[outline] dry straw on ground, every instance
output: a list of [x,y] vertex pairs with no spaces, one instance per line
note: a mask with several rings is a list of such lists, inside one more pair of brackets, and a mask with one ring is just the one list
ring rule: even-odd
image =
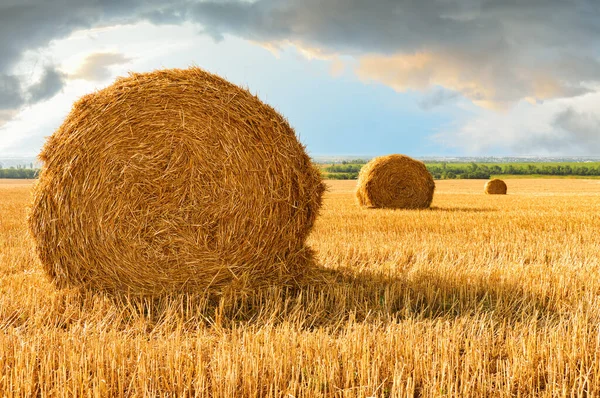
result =
[[44,268],[58,287],[76,286],[139,295],[154,295],[176,291],[219,292],[234,290],[242,292],[273,283],[285,283],[303,274],[311,257],[305,241],[318,213],[324,188],[320,177],[287,121],[272,108],[247,91],[198,68],[166,70],[120,78],[112,86],[84,97],[76,103],[61,127],[49,138],[40,156],[44,164],[29,217],[29,227]]
[[359,176],[356,194],[360,205],[369,207],[386,208],[402,208],[411,209],[428,208],[432,202],[435,184],[431,175],[423,163],[404,155],[395,154],[374,158],[361,169]]
[[33,397],[71,396],[78,397],[282,397],[600,397],[600,257],[598,251],[600,185],[597,180],[565,179],[511,179],[511,189],[520,194],[493,199],[482,194],[481,180],[436,180],[435,211],[364,211],[356,206],[354,192],[356,181],[333,181],[308,241],[331,276],[329,283],[308,284],[300,289],[274,287],[242,299],[223,296],[216,300],[190,294],[121,302],[102,295],[52,289],[23,236],[25,206],[31,187],[0,184],[0,396]]
[[503,195],[507,193],[507,187],[506,183],[502,180],[498,179],[493,179],[485,183],[485,185],[484,190],[486,194],[499,194]]

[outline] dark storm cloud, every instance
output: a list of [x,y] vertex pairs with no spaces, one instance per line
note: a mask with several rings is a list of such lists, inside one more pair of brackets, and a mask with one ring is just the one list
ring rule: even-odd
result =
[[241,1],[220,2],[216,1],[200,2],[191,7],[191,17],[203,24],[208,31],[216,35],[230,33],[259,41],[292,40],[345,52],[363,53],[367,51],[374,51],[391,53],[401,50],[414,50],[424,46],[438,45],[440,37],[446,42],[463,43],[465,46],[483,41],[500,28],[497,23],[491,23],[485,26],[471,20],[459,21],[450,17],[442,17],[452,11],[458,12],[461,8],[448,2],[431,1],[361,0],[259,0],[252,3]]
[[105,0],[0,0],[0,110],[5,117],[27,102],[27,90],[29,94],[29,103],[44,100],[61,89],[62,76],[56,71],[46,70],[42,82],[36,84],[14,71],[14,67],[20,60],[25,51],[47,46],[51,40],[62,38],[79,29],[88,28],[101,24],[127,23],[142,20],[151,20],[155,23],[175,23],[181,21],[183,15],[178,12],[184,2],[174,2],[166,3],[162,1]]
[[[190,17],[201,23],[206,31],[214,37],[231,34],[262,42],[288,41],[311,48],[363,57],[366,53],[368,68],[361,64],[357,72],[363,79],[377,81],[401,90],[414,87],[411,83],[419,79],[421,89],[437,85],[456,91],[485,106],[504,107],[524,98],[544,99],[574,96],[591,91],[586,83],[600,80],[599,56],[600,46],[600,2],[593,0],[423,0],[419,1],[405,0],[259,0],[251,3],[243,1],[207,1],[194,4],[190,9]],[[419,64],[398,55],[429,54],[429,63]],[[392,64],[384,57],[394,57]]]
[[64,85],[65,80],[65,76],[62,72],[58,71],[53,67],[49,66],[44,68],[44,71],[40,81],[31,86],[28,91],[29,95],[29,101],[32,103],[36,103],[51,98],[61,90]]
[[[199,22],[202,30],[217,39],[229,34],[261,42],[290,42],[327,52],[351,55],[361,58],[366,55],[393,56],[396,64],[391,64],[382,58],[370,58],[369,67],[358,70],[359,76],[403,89],[417,79],[423,87],[438,85],[477,101],[503,104],[529,97],[541,99],[579,95],[589,90],[585,83],[600,81],[600,2],[593,0],[291,0],[228,1],[161,0],[0,0],[0,109],[12,109],[25,101],[23,93],[19,97],[19,86],[26,91],[31,82],[22,79],[16,86],[14,67],[24,52],[46,46],[51,40],[65,37],[75,30],[97,26],[146,20],[156,24],[176,24],[185,21]],[[429,65],[411,64],[399,56],[415,53],[430,53]],[[396,73],[399,64],[403,73]]]
[[0,110],[5,109],[9,109],[16,108],[23,104],[24,100],[19,79],[15,76],[9,75],[0,75]]
[[51,40],[65,37],[77,29],[88,28],[101,24],[125,23],[148,19],[156,23],[172,23],[181,21],[181,16],[177,17],[179,7],[185,11],[185,2],[171,2],[166,4],[162,1],[152,0],[145,1],[139,0],[38,0],[12,1],[0,0],[0,60],[0,71],[4,72],[18,61],[25,50],[38,48],[47,45]]
[[600,31],[600,4],[594,0],[541,0],[535,1],[487,0],[423,0],[419,1],[405,0],[259,0],[252,3],[244,1],[207,1],[194,4],[191,8],[191,17],[200,22],[209,30],[216,34],[231,33],[257,40],[299,40],[337,50],[390,53],[423,49],[455,47],[465,49],[488,51],[512,46],[523,48],[539,46],[541,51],[558,47],[572,48],[598,43],[597,36]]

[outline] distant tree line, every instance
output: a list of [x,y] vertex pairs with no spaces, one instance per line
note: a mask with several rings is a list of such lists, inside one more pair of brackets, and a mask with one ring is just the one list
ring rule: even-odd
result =
[[326,167],[325,170],[326,171],[330,173],[358,173],[362,167],[364,165],[360,164],[351,164],[345,165],[341,164],[343,165],[334,165]]
[[600,176],[600,165],[592,166],[587,166],[583,164],[562,165],[532,164],[516,165],[512,164],[500,165],[492,165],[478,164],[474,162],[467,165],[454,165],[443,162],[439,164],[428,164],[427,168],[436,179],[487,179],[494,175],[534,175],[557,176]]
[[358,172],[350,173],[338,172],[335,172],[331,173],[326,173],[323,177],[329,179],[342,180],[348,180],[357,179],[358,177]]
[[[600,176],[600,164],[596,163],[588,165],[584,163],[560,164],[521,164],[489,165],[472,162],[468,164],[456,164],[444,162],[426,164],[427,168],[435,179],[488,179],[493,175],[533,175],[556,176]],[[330,179],[357,179],[359,171],[367,161],[359,159],[351,161],[345,161],[339,164],[323,167],[324,177]],[[33,179],[38,177],[39,169],[31,167],[21,166],[6,168],[0,167],[0,178],[7,179]]]
[[4,168],[0,167],[0,179],[32,179],[37,178],[39,173],[39,169],[29,168],[18,166],[16,167]]
[[[468,164],[455,164],[443,162],[439,163],[432,163],[425,165],[435,179],[488,179],[493,175],[536,175],[559,176],[600,176],[600,165],[571,164],[563,165],[559,164],[555,165],[542,164],[538,165],[532,164],[523,164],[489,165],[472,162]],[[363,164],[349,163],[343,163],[324,167],[325,177],[331,179],[356,179]]]
[[369,162],[369,160],[367,159],[357,159],[353,160],[346,160],[341,162],[342,165],[363,165]]

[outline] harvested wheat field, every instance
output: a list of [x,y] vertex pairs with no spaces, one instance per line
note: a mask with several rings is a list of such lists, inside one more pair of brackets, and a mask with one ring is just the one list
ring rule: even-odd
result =
[[248,298],[229,297],[173,296],[154,300],[115,298],[104,294],[55,289],[44,273],[27,238],[26,209],[32,186],[0,183],[0,396],[36,396],[365,397],[600,396],[600,182],[596,180],[542,180],[510,180],[511,195],[491,197],[482,193],[483,180],[436,181],[436,193],[430,210],[384,210],[360,208],[355,202],[355,181],[331,182],[308,244],[315,250],[321,276],[299,288],[274,287]]

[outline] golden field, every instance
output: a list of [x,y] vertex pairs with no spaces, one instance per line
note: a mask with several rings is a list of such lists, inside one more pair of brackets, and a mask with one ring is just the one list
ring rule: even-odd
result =
[[355,397],[600,396],[600,181],[596,180],[508,180],[508,196],[483,195],[484,180],[436,181],[436,192],[431,210],[390,211],[357,208],[353,192],[355,181],[330,181],[323,209],[309,241],[317,254],[319,271],[313,279],[294,289],[273,288],[248,298],[226,297],[219,300],[198,296],[138,300],[56,289],[46,279],[27,239],[25,216],[31,188],[30,181],[0,181],[0,396],[72,396]]

